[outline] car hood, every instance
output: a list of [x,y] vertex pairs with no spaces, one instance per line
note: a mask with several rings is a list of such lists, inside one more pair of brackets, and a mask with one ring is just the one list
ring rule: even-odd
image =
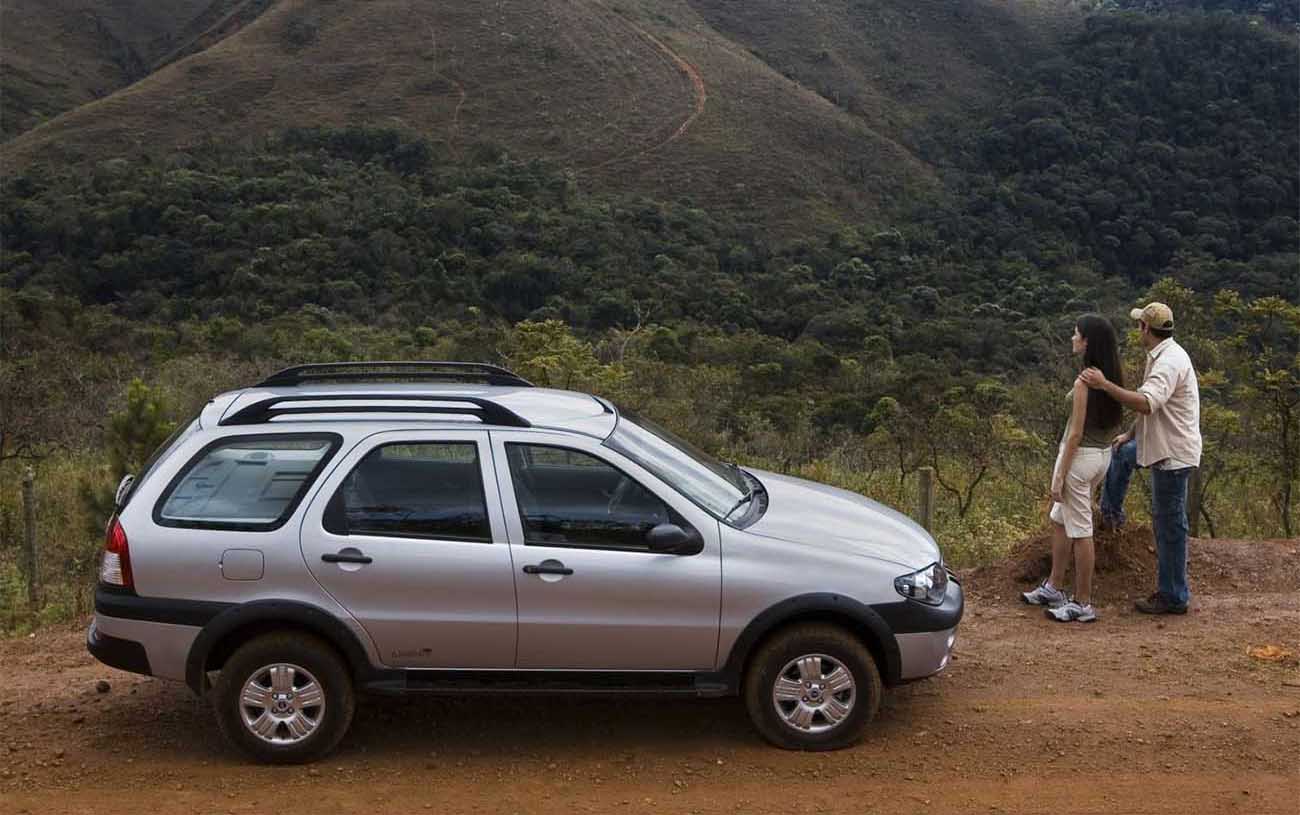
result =
[[799,544],[826,547],[891,561],[917,570],[941,559],[940,551],[933,539],[920,525],[901,513],[856,493],[806,480],[759,470],[749,469],[768,492],[768,508],[759,520],[745,528],[745,532]]

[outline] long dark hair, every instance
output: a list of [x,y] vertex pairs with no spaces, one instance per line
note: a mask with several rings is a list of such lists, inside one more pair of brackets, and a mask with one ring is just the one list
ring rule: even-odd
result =
[[[1097,367],[1108,380],[1123,388],[1123,373],[1119,354],[1117,333],[1109,320],[1099,314],[1089,313],[1081,316],[1076,323],[1077,332],[1086,340],[1086,348],[1083,355],[1083,367]],[[1122,408],[1118,401],[1103,391],[1090,388],[1088,395],[1085,426],[1094,429],[1109,429],[1120,424],[1122,417]]]

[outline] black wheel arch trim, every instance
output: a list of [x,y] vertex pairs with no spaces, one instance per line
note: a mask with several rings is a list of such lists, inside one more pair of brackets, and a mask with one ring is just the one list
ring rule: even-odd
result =
[[769,634],[784,625],[806,621],[824,620],[848,623],[857,634],[864,635],[869,648],[881,663],[877,666],[886,685],[897,685],[901,676],[901,654],[894,634],[885,618],[870,606],[839,594],[831,593],[812,593],[786,599],[760,613],[743,629],[736,639],[721,673],[730,687],[739,688],[746,664],[756,645]]
[[202,695],[209,689],[207,677],[209,660],[213,653],[224,648],[229,636],[249,628],[269,628],[279,626],[304,628],[318,635],[338,649],[357,681],[367,681],[380,673],[372,667],[366,650],[356,633],[335,616],[316,606],[304,602],[284,600],[258,600],[233,606],[212,618],[202,629],[192,644],[186,663],[186,684],[197,694]]

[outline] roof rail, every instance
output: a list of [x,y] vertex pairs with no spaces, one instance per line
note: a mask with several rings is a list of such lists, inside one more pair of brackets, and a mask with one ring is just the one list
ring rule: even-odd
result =
[[[443,415],[464,415],[476,417],[484,424],[526,428],[532,426],[527,420],[502,405],[487,399],[461,395],[390,393],[329,394],[276,396],[258,400],[219,421],[222,426],[266,423],[283,416],[322,414],[389,413],[417,413]],[[398,402],[402,401],[459,403],[464,406],[433,406],[429,405],[355,404],[369,402]],[[353,403],[336,407],[319,403],[335,401]],[[291,403],[311,403],[296,407]]]
[[254,387],[295,387],[307,382],[358,381],[390,381],[395,380],[480,382],[491,385],[532,387],[532,383],[504,368],[486,363],[439,361],[364,361],[308,364],[286,368],[269,376]]

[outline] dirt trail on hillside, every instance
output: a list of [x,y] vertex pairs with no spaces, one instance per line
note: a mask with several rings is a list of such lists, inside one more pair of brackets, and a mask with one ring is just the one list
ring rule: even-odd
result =
[[645,148],[618,155],[585,169],[587,172],[604,168],[618,162],[642,158],[667,146],[685,134],[696,120],[704,111],[708,96],[703,77],[695,66],[663,41],[635,22],[614,12],[602,3],[596,3],[599,8],[652,45],[672,63],[690,81],[692,92],[692,106],[690,112],[674,131],[665,138]]
[[[313,766],[278,768],[249,765],[221,742],[209,710],[181,686],[108,670],[86,655],[81,628],[42,629],[34,637],[0,641],[0,813],[245,813],[279,811],[343,812],[532,813],[1051,813],[1297,813],[1300,776],[1300,541],[1253,542],[1193,540],[1193,608],[1186,617],[1153,618],[1135,614],[1125,596],[1141,589],[1146,576],[1108,570],[1097,577],[1101,621],[1089,626],[1055,624],[1011,598],[1024,584],[1017,560],[963,576],[969,599],[955,660],[940,677],[889,691],[873,732],[856,748],[826,754],[790,753],[768,747],[752,732],[739,702],[547,698],[363,699],[351,732],[335,755]],[[1271,644],[1293,654],[1273,663],[1249,657],[1247,647]],[[111,682],[109,693],[96,693],[98,679]],[[1140,534],[1127,545],[1146,548]]]

